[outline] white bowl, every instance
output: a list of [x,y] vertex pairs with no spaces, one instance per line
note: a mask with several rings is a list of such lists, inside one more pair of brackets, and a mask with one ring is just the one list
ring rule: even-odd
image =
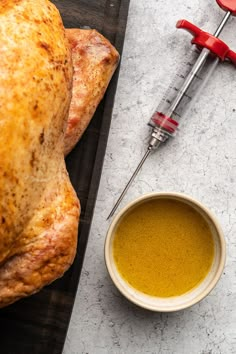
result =
[[[224,235],[220,226],[214,215],[204,205],[192,198],[184,194],[167,192],[160,193],[153,193],[145,195],[137,199],[130,203],[120,211],[111,224],[107,233],[105,244],[105,260],[108,271],[113,282],[119,290],[128,300],[141,307],[149,310],[161,312],[169,312],[181,310],[191,306],[203,299],[215,286],[220,278],[225,264],[226,250]],[[139,204],[155,199],[161,199],[170,199],[180,201],[187,204],[199,212],[207,222],[212,232],[215,250],[213,262],[210,271],[200,284],[188,292],[180,296],[164,298],[147,295],[137,290],[128,284],[122,277],[117,269],[113,256],[113,242],[116,229],[121,220],[128,212]]]

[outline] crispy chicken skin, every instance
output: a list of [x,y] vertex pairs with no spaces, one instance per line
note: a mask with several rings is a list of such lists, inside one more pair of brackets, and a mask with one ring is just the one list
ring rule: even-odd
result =
[[119,61],[119,54],[109,41],[95,30],[66,29],[66,35],[69,41],[72,51],[72,57],[74,69],[73,82],[73,93],[70,107],[68,123],[65,138],[65,154],[68,154],[79,140],[90,121],[99,103],[103,97],[107,87]]
[[76,251],[80,204],[69,180],[65,166],[64,157],[74,146],[88,125],[97,106],[102,98],[119,60],[119,55],[107,39],[94,30],[64,29],[60,15],[56,7],[47,0],[1,0],[0,5],[0,126],[1,130],[0,137],[0,307],[6,306],[25,296],[31,295],[64,274],[74,260]]
[[71,98],[73,74],[71,52],[60,16],[55,6],[46,0],[7,0],[0,3],[0,51],[1,55],[0,72],[0,181],[0,307],[6,306],[20,298],[33,293],[63,274],[73,261],[76,249],[77,231],[80,208],[78,200],[69,180],[64,161],[64,137]]

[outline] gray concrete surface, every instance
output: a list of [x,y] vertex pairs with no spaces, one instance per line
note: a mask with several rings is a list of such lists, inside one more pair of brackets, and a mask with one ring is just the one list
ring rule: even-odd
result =
[[[216,215],[224,231],[227,243],[227,260],[224,273],[220,281],[210,295],[200,303],[189,309],[171,314],[152,313],[138,308],[122,297],[112,283],[105,268],[103,252],[104,242],[109,223],[106,219],[113,205],[145,151],[150,131],[146,124],[149,118],[189,50],[190,46],[190,35],[174,28],[178,19],[185,18],[211,32],[215,30],[224,14],[213,0],[198,1],[164,0],[131,0],[123,58],[103,172],[80,283],[64,350],[64,354],[149,354],[231,354],[236,353],[236,194],[236,76],[235,68],[228,64],[220,65],[195,106],[184,120],[176,137],[149,158],[141,172],[136,179],[124,200],[123,205],[144,193],[155,191],[172,191],[183,192],[196,198],[210,208]],[[221,36],[229,44],[236,49],[236,19],[232,18]]]

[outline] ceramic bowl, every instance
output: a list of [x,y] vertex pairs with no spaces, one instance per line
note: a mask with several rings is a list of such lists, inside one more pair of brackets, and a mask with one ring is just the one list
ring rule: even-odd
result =
[[[161,312],[170,312],[185,309],[197,303],[209,294],[210,292],[215,286],[220,278],[224,267],[226,254],[226,249],[224,236],[221,228],[216,218],[211,211],[198,201],[189,196],[178,193],[163,193],[153,193],[145,195],[133,201],[123,208],[114,219],[111,224],[107,233],[105,244],[105,260],[108,271],[113,282],[119,290],[128,300],[141,307],[149,310]],[[147,295],[137,290],[128,284],[122,277],[117,269],[113,256],[113,242],[116,229],[123,217],[139,204],[152,200],[161,198],[175,200],[187,204],[201,214],[208,224],[211,230],[213,236],[215,252],[213,262],[210,271],[201,283],[188,292],[180,296],[165,298],[156,297]]]

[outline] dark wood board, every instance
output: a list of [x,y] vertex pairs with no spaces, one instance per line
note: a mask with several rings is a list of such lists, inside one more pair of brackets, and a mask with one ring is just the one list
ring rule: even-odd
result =
[[[110,125],[112,111],[118,76],[118,69],[111,82],[104,98],[98,108],[92,121],[78,145],[68,157],[66,162],[72,183],[79,197],[82,208],[81,218],[79,231],[77,256],[73,265],[63,278],[58,280],[35,295],[20,301],[0,311],[0,330],[1,354],[58,354],[62,352],[72,310],[77,289],[92,218],[102,167]],[[87,26],[95,28],[109,39],[116,47],[121,55],[123,46],[129,4],[129,0],[55,0],[53,1],[60,11],[66,28]]]

